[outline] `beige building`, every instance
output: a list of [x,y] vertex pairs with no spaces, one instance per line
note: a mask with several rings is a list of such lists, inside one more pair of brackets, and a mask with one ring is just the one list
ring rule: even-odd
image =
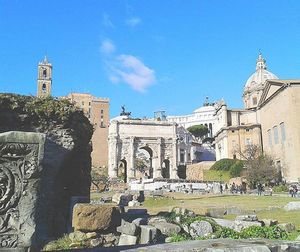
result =
[[75,103],[82,109],[87,117],[88,117],[94,128],[94,132],[92,138],[92,146],[93,150],[91,155],[92,159],[92,166],[96,168],[103,168],[108,166],[108,137],[109,115],[109,99],[105,98],[97,98],[89,94],[81,93],[70,93],[66,98]]
[[300,108],[300,80],[273,80],[271,81],[267,81],[264,91],[257,110],[259,121],[261,125],[263,144],[263,148],[265,152],[270,154],[274,158],[277,165],[282,168],[282,175],[289,181],[300,181],[300,118],[299,114]]
[[256,72],[250,76],[245,85],[244,90],[243,97],[245,109],[230,110],[224,105],[216,111],[216,124],[217,132],[215,135],[216,157],[217,160],[224,158],[240,158],[237,152],[242,152],[248,144],[252,144],[260,146],[264,152],[270,154],[274,159],[282,174],[287,181],[292,182],[300,180],[300,118],[298,114],[300,110],[300,80],[279,80],[275,75],[268,71],[265,62],[260,53],[256,63]]

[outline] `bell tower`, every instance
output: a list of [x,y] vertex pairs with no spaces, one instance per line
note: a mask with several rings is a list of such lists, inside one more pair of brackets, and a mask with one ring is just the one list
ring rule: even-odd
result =
[[52,80],[52,64],[48,62],[47,56],[45,56],[45,57],[38,65],[38,70],[37,89],[37,97],[41,98],[44,97],[51,96]]

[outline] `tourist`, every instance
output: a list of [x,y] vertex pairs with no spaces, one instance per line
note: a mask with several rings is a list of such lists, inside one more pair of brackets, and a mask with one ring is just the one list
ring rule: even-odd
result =
[[292,185],[290,185],[289,188],[289,195],[292,197],[294,197],[294,189]]
[[257,192],[258,196],[261,196],[263,188],[261,183],[258,183],[257,188]]
[[269,188],[270,194],[271,197],[273,193],[273,191],[272,187]]
[[221,183],[220,188],[220,193],[223,194],[223,187]]
[[298,190],[297,185],[293,185],[293,193],[294,197],[297,197]]

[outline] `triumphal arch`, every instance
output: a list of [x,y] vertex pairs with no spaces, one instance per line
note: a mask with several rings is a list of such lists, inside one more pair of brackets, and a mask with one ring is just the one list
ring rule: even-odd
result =
[[[125,116],[121,116],[112,120],[109,127],[109,165],[108,169],[110,178],[122,177],[125,182],[141,177],[141,175],[151,178],[178,178],[177,173],[177,156],[177,124],[168,122],[151,119],[132,119]],[[141,157],[146,157],[145,162],[141,162]]]

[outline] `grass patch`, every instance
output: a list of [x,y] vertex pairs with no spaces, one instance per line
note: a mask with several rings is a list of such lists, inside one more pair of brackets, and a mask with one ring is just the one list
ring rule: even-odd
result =
[[211,170],[204,170],[203,173],[203,179],[206,181],[216,181],[229,182],[230,178],[231,178],[230,173],[229,171],[225,171]]
[[70,249],[70,245],[72,242],[68,235],[64,235],[64,236],[54,241],[52,241],[45,245],[42,251],[48,251],[63,250]]

